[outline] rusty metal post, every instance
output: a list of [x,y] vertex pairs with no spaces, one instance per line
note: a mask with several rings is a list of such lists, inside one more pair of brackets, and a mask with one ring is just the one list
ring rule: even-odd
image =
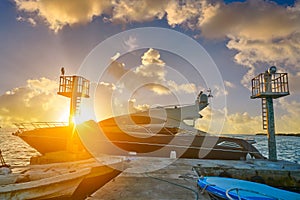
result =
[[266,98],[267,114],[267,123],[268,141],[269,159],[269,160],[276,161],[277,159],[276,141],[275,134],[275,129],[274,116],[273,101],[272,97],[268,97]]
[[[277,159],[276,140],[275,135],[274,113],[273,104],[273,98],[272,96],[266,98],[267,118],[267,126],[268,140],[269,160],[271,160],[276,161]],[[264,78],[265,92],[270,94],[271,92],[272,94],[272,75],[270,72],[266,71],[264,75]]]

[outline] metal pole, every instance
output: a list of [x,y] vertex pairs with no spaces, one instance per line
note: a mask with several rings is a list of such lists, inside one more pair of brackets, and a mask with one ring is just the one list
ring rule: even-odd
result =
[[[275,135],[274,113],[273,104],[273,100],[272,96],[268,96],[270,97],[266,97],[267,118],[267,122],[268,140],[269,160],[271,160],[276,161],[277,159],[276,142]],[[272,75],[270,72],[266,71],[264,75],[265,88],[265,92],[269,94],[273,93],[272,92]]]
[[78,78],[77,76],[73,76],[72,79],[72,92],[70,102],[70,111],[69,122],[69,126],[73,126],[74,125],[74,121],[73,121],[76,114],[76,104],[77,92],[78,82]]
[[269,161],[270,160],[276,161],[277,159],[276,141],[275,136],[275,131],[274,114],[273,105],[273,101],[272,97],[268,97],[266,98],[267,114],[267,122],[268,140],[269,157]]

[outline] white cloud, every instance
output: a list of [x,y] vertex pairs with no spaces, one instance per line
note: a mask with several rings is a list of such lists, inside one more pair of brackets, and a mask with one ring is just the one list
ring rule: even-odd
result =
[[136,99],[130,99],[128,102],[128,109],[130,113],[133,113],[141,111],[145,111],[149,109],[150,107],[150,105],[146,104],[139,105],[135,105],[136,103]]
[[27,18],[24,18],[20,16],[19,16],[15,19],[17,19],[17,21],[23,22],[27,22],[33,26],[36,26],[37,22],[32,18],[31,17]]
[[120,53],[118,52],[113,56],[111,58],[112,61],[116,61],[120,56]]
[[197,89],[194,83],[190,83],[182,84],[178,85],[175,81],[171,80],[170,80],[166,82],[168,83],[167,84],[171,91],[175,91],[187,93],[194,93],[198,90]]
[[170,26],[175,27],[176,25],[180,25],[184,24],[191,28],[195,26],[199,13],[201,10],[201,1],[186,1],[186,3],[180,5],[178,1],[169,1],[169,2],[165,10],[167,14],[167,19]]
[[142,65],[141,65],[134,70],[134,74],[135,73],[144,77],[152,78],[154,82],[154,84],[156,80],[160,81],[164,81],[166,76],[165,63],[160,58],[160,54],[158,51],[151,48],[146,52],[145,52],[141,58]]
[[152,91],[156,94],[161,95],[167,95],[176,92],[183,93],[187,93],[191,94],[197,91],[197,89],[194,83],[184,83],[180,84],[173,80],[167,80],[166,76],[169,68],[166,64],[160,57],[160,51],[150,48],[141,56],[141,64],[135,68],[129,69],[125,67],[125,64],[117,61],[113,61],[107,70],[108,74],[112,75],[116,79],[118,88],[124,87],[131,91],[133,89],[140,85],[141,88],[145,88]]
[[202,36],[206,38],[219,38],[228,40],[227,47],[237,52],[234,57],[236,63],[247,67],[248,71],[243,78],[242,83],[245,87],[249,87],[250,80],[257,73],[256,69],[262,66],[274,65],[283,66],[294,69],[299,69],[300,53],[300,25],[299,21],[300,15],[299,7],[299,2],[293,7],[284,7],[268,1],[253,1],[249,0],[242,3],[233,3],[229,4],[219,3],[212,5],[215,8],[209,18],[203,19],[199,26]]
[[163,60],[161,60],[160,56],[160,52],[157,50],[150,48],[149,50],[145,52],[141,58],[142,65],[138,66],[134,71],[134,72],[138,77],[143,79],[142,83],[145,79],[148,79],[147,84],[148,82],[147,87],[149,88],[157,94],[161,95],[170,94],[174,92],[187,93],[193,93],[197,91],[195,84],[191,83],[187,83],[179,84],[177,83],[173,80],[167,80],[166,77],[168,68],[169,68]]
[[123,23],[138,22],[151,21],[155,19],[161,19],[163,18],[165,14],[165,10],[164,10],[168,2],[167,0],[142,0],[136,1],[128,0],[125,0],[121,1],[112,1],[112,5],[113,9],[112,13],[111,20],[112,21],[116,23]]
[[255,133],[262,132],[262,126],[261,117],[259,116],[253,116],[255,117],[250,116],[247,112],[243,113],[239,113],[227,114],[226,108],[225,110],[216,109],[212,112],[211,108],[209,107],[200,112],[204,117],[197,121],[196,127],[204,131],[209,131],[209,126],[217,126],[214,122],[214,121],[218,121],[218,122],[222,121],[223,118],[224,120],[224,124],[222,128],[221,133],[226,134],[251,134]]
[[38,1],[34,0],[15,0],[18,10],[23,11],[29,13],[37,18],[43,19],[48,25],[50,29],[56,32],[63,28],[63,27],[67,25],[82,24],[87,23],[92,21],[94,16],[99,16],[105,12],[109,13],[109,8],[110,10],[112,5],[110,1],[106,0],[84,0],[86,1],[78,0],[42,0]]
[[232,82],[228,81],[224,81],[224,85],[227,87],[231,88],[235,88],[236,87]]
[[138,47],[138,43],[136,42],[138,42],[136,37],[131,36],[130,35],[128,39],[124,41],[124,46],[127,51],[131,51],[137,47]]

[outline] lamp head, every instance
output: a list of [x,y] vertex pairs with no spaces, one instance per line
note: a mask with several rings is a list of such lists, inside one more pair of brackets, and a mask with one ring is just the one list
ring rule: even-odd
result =
[[275,66],[271,66],[268,70],[268,73],[271,74],[275,74],[277,69],[276,68]]

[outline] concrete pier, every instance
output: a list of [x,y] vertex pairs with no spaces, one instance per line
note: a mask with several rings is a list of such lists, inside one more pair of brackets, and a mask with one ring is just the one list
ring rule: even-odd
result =
[[255,181],[269,183],[277,183],[283,186],[296,188],[300,189],[300,165],[284,161],[273,162],[266,160],[248,160],[244,161],[212,160],[188,159],[175,159],[161,158],[139,157],[128,158],[128,163],[129,167],[121,174],[112,180],[89,197],[88,200],[99,199],[113,200],[116,199],[126,199],[130,200],[139,199],[204,199],[210,199],[206,193],[201,194],[196,184],[199,175],[208,176],[227,176],[242,179]]
[[198,163],[198,160],[186,159],[151,158],[147,157],[148,158],[135,158],[130,161],[130,167],[117,177],[101,188],[87,199],[92,200],[96,199],[115,200],[119,199],[126,200],[136,200],[145,199],[149,200],[166,199],[209,199],[207,194],[200,194],[199,190],[196,185],[198,176],[191,168]]

